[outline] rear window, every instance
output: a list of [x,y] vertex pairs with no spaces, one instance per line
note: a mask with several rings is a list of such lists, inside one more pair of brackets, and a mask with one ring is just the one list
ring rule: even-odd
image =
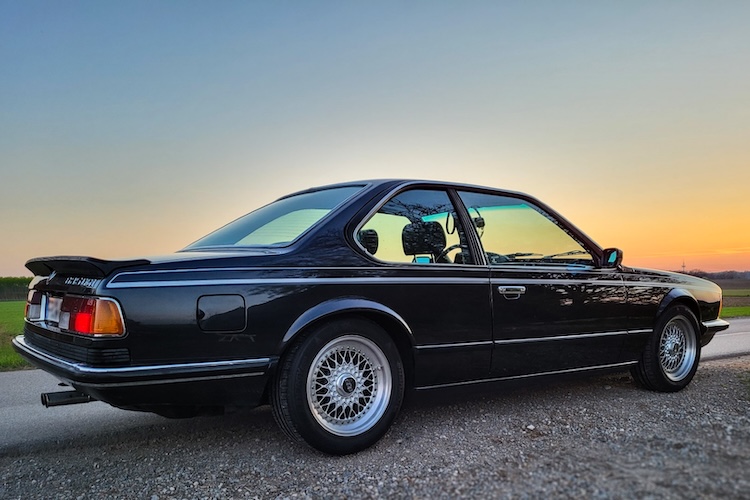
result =
[[363,186],[348,186],[320,190],[290,196],[276,201],[244,216],[215,231],[185,248],[185,250],[191,250],[215,247],[276,247],[289,245],[345,201],[361,190]]

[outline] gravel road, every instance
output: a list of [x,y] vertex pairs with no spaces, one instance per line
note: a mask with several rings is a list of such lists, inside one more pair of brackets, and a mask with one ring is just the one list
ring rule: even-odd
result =
[[161,419],[138,428],[95,435],[86,442],[60,441],[35,444],[32,448],[7,451],[0,457],[0,498],[271,498],[376,497],[441,498],[458,497],[532,498],[547,497],[626,498],[749,498],[750,488],[750,356],[703,361],[691,386],[677,394],[657,394],[636,388],[628,374],[620,373],[524,386],[487,386],[480,392],[436,392],[414,398],[403,411],[390,433],[373,448],[349,457],[329,457],[287,440],[277,428],[267,407],[220,417],[209,417],[178,421]]

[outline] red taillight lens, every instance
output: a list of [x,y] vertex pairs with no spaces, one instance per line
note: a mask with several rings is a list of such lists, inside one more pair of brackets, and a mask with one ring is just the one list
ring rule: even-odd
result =
[[62,302],[59,325],[63,329],[79,334],[96,336],[115,335],[122,335],[124,331],[123,317],[117,304],[113,299],[77,297],[66,296]]
[[93,330],[92,326],[93,314],[89,312],[78,312],[73,315],[73,330],[79,333],[90,334]]

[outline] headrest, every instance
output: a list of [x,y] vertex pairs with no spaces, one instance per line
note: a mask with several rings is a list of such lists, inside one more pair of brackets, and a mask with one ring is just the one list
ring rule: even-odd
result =
[[407,255],[428,254],[437,255],[445,248],[446,244],[445,234],[440,223],[432,221],[430,222],[417,222],[409,224],[402,229],[402,239],[404,254]]
[[377,251],[379,244],[379,238],[377,232],[373,229],[363,229],[358,232],[358,240],[368,253],[374,255]]

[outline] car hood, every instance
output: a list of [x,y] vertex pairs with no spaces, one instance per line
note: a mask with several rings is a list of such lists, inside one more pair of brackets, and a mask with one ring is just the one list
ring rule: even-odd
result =
[[650,280],[656,280],[661,282],[688,285],[692,287],[705,288],[715,290],[720,290],[720,287],[715,283],[709,280],[693,276],[675,272],[666,271],[643,268],[627,268],[628,273],[637,279]]

